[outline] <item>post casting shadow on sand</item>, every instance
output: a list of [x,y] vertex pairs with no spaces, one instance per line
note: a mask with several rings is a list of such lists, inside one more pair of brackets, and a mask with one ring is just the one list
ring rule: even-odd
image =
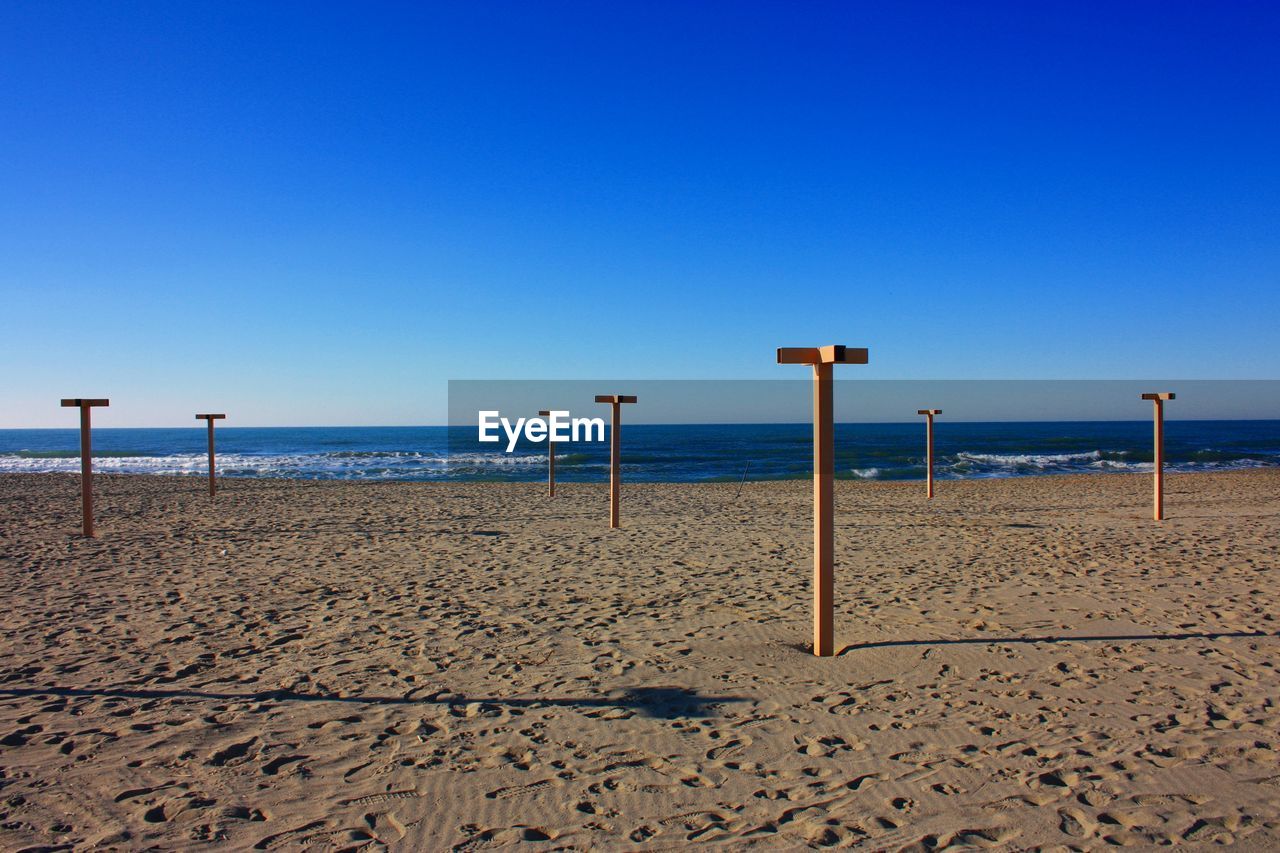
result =
[[[1025,644],[1080,642],[1132,642],[1155,641],[1181,641],[1199,639],[1213,640],[1232,638],[1257,638],[1280,637],[1280,632],[1267,632],[1263,631],[1241,632],[1187,632],[1167,634],[1129,634],[1073,636],[1063,635],[1000,637],[982,637],[951,639],[913,640],[890,640],[848,645],[839,650],[838,655],[871,649],[922,646]],[[807,647],[798,644],[794,647],[808,651]]]
[[813,368],[814,528],[813,623],[813,655],[830,657],[834,652],[834,443],[833,366],[837,364],[868,364],[868,351],[864,348],[855,348],[842,345],[830,345],[821,347],[777,348],[777,364],[805,364]]
[[289,690],[268,690],[257,693],[221,693],[176,689],[115,688],[111,687],[81,688],[56,687],[0,688],[0,696],[21,697],[51,696],[105,698],[109,697],[147,700],[181,698],[252,702],[333,702],[378,705],[420,705],[431,704],[461,707],[476,703],[515,708],[557,706],[585,708],[594,707],[630,709],[644,716],[665,719],[711,717],[713,708],[723,704],[749,701],[745,696],[702,696],[694,691],[678,687],[639,687],[621,691],[617,694],[585,697],[467,697],[441,691],[435,695],[418,698],[361,695],[343,696],[301,693]]

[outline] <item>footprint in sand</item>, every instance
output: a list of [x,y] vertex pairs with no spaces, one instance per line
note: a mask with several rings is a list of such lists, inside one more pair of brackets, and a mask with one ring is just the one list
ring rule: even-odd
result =
[[416,790],[399,790],[373,794],[339,801],[344,805],[367,805],[381,803],[395,800],[416,799],[422,795]]
[[451,848],[454,853],[468,853],[475,850],[509,847],[524,842],[552,841],[553,836],[544,828],[522,825],[518,825],[513,827],[483,830],[475,833],[467,839]]
[[793,739],[798,753],[814,757],[830,758],[840,752],[859,751],[865,749],[866,745],[859,741],[851,743],[838,736],[827,736],[819,737],[797,736]]
[[243,741],[232,743],[212,753],[209,758],[208,763],[212,766],[236,766],[244,763],[251,759],[257,752],[255,748],[259,742],[256,736]]
[[552,787],[554,780],[546,779],[531,783],[500,788],[485,794],[486,799],[504,799],[535,794],[547,790]]
[[745,737],[732,739],[723,745],[713,748],[706,753],[707,760],[712,761],[718,761],[722,759],[731,757],[739,753],[753,742],[753,738]]
[[1059,809],[1060,822],[1058,827],[1063,833],[1074,838],[1083,839],[1092,837],[1098,829],[1098,824],[1081,810],[1073,808]]
[[192,792],[184,795],[165,800],[146,809],[141,816],[146,823],[165,823],[190,810],[201,810],[209,808],[216,804],[215,800],[198,796]]

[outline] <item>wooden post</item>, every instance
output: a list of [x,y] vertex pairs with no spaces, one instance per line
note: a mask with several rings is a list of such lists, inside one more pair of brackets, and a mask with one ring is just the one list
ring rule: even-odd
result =
[[777,363],[812,365],[814,380],[814,590],[814,654],[820,656],[835,655],[834,638],[834,454],[833,365],[838,364],[868,364],[868,350],[837,345],[814,348],[778,348]]
[[925,415],[927,419],[926,430],[927,460],[927,498],[931,499],[934,495],[934,440],[933,436],[934,422],[934,416],[941,413],[941,409],[929,409],[925,410],[918,410],[918,414]]
[[214,420],[225,419],[226,414],[196,414],[194,418],[207,420],[208,440],[209,474],[209,493],[211,498],[215,496],[216,490],[216,476],[214,430]]
[[[555,443],[549,430],[547,439],[548,459],[548,497],[555,497]],[[539,415],[543,417],[551,417],[551,410],[540,410]]]
[[815,655],[826,656],[834,654],[834,456],[833,365],[829,363],[813,364],[814,386],[813,390],[814,498],[814,560],[813,609],[815,614],[813,646]]
[[611,434],[610,507],[610,528],[620,528],[620,405],[626,403],[636,404],[638,397],[629,395],[599,395],[594,398],[597,403],[610,403],[612,408]]
[[1164,520],[1164,488],[1163,483],[1164,447],[1163,407],[1165,401],[1176,399],[1175,393],[1145,393],[1141,395],[1141,399],[1153,401],[1154,407],[1153,415],[1154,421],[1154,479],[1153,512],[1154,520]]
[[82,479],[81,487],[82,507],[82,525],[83,535],[90,538],[95,537],[93,511],[91,433],[91,407],[109,407],[109,399],[70,398],[61,400],[61,407],[78,407],[80,411],[80,448]]

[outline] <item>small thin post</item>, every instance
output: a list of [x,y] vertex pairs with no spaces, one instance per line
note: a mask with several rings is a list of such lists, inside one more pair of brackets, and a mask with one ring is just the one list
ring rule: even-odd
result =
[[[547,441],[548,455],[548,477],[547,481],[548,497],[555,497],[555,442],[551,439],[550,434]],[[551,417],[551,410],[540,410],[539,415],[545,417]]]
[[611,403],[612,414],[611,427],[610,513],[610,528],[616,528],[620,527],[620,404],[616,400]]
[[934,497],[934,466],[933,443],[933,429],[934,423],[932,415],[929,414],[927,424],[927,464],[928,468],[927,477],[927,497],[930,499]]
[[1141,398],[1153,401],[1154,456],[1153,475],[1153,519],[1159,521],[1164,519],[1164,435],[1163,414],[1165,401],[1176,399],[1175,393],[1144,393]]
[[211,498],[216,496],[216,478],[214,422],[220,419],[225,419],[226,414],[196,414],[195,419],[207,421],[208,438],[209,494]]
[[216,474],[215,451],[214,428],[214,421],[210,418],[207,423],[208,439],[209,475],[209,493],[211,498],[215,496],[216,492]]
[[91,429],[91,406],[80,406],[81,467],[82,479],[82,528],[84,536],[91,538],[95,536],[93,514]]
[[63,407],[80,408],[80,447],[82,480],[81,485],[82,520],[82,532],[85,537],[93,538],[95,534],[93,508],[92,458],[91,441],[91,408],[109,406],[109,399],[65,398],[60,401]]
[[610,403],[612,416],[610,441],[611,453],[610,480],[610,529],[620,528],[620,486],[621,482],[620,467],[620,423],[621,403],[637,403],[637,397],[626,395],[599,395],[594,399],[599,403]]
[[813,587],[814,625],[813,642],[814,654],[818,656],[830,656],[834,654],[834,441],[832,363],[813,364],[814,380],[813,412],[814,416],[814,574]]
[[927,498],[932,499],[935,493],[934,484],[934,416],[941,413],[940,409],[930,409],[926,410],[918,410],[918,414],[926,416],[927,485]]

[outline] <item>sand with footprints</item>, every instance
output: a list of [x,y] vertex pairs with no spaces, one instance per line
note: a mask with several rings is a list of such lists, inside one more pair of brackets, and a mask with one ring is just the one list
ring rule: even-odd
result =
[[1150,521],[1150,479],[1124,475],[942,483],[929,503],[920,484],[838,483],[837,658],[810,656],[810,484],[626,485],[622,530],[607,529],[607,486],[565,484],[551,501],[539,485],[229,481],[211,502],[199,478],[103,477],[98,480],[98,540],[80,539],[76,477],[53,475],[0,476],[0,818],[4,848],[87,846],[260,849],[397,847],[401,849],[672,849],[709,841],[728,849],[840,846],[905,849],[1236,843],[1255,848],[1280,846],[1280,585],[1280,470],[1169,477],[1167,522]]

